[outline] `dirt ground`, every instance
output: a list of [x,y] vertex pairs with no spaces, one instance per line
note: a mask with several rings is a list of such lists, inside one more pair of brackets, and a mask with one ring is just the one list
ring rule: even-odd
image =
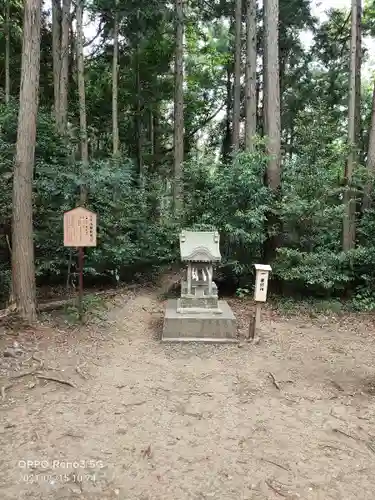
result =
[[[159,342],[164,307],[157,290],[144,289],[139,291],[120,294],[109,302],[106,315],[82,328],[72,327],[45,319],[37,329],[21,333],[16,337],[3,332],[0,338],[1,353],[16,341],[22,351],[17,357],[0,357],[0,442],[0,499],[5,500],[83,499],[160,500],[208,499],[231,500],[292,499],[315,500],[373,500],[375,488],[375,330],[372,318],[359,316],[282,317],[270,308],[265,310],[262,320],[261,341],[256,345],[243,342],[239,345],[166,345]],[[232,300],[230,304],[238,318],[240,335],[246,331],[251,302]],[[48,376],[71,382],[75,387],[44,379],[39,376]],[[32,374],[11,378],[33,370]]]

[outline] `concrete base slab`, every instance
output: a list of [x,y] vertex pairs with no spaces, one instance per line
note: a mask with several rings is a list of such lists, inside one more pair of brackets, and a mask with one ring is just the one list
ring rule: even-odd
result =
[[218,315],[211,312],[187,313],[182,314],[177,312],[177,299],[171,299],[167,301],[164,319],[164,323],[162,337],[162,341],[167,342],[216,342],[220,343],[231,342],[238,342],[237,333],[237,327],[235,317],[231,309],[226,301],[219,301],[218,305],[222,312]]

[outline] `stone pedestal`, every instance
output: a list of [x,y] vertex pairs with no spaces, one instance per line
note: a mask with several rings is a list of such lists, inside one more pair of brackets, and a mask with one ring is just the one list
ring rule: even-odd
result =
[[209,309],[196,312],[193,310],[185,310],[184,313],[177,312],[178,304],[178,300],[171,299],[167,301],[162,337],[162,341],[167,342],[190,342],[197,341],[201,342],[228,343],[238,342],[236,321],[233,313],[226,301],[218,301],[218,309],[220,312],[213,312]]
[[166,307],[162,337],[162,341],[177,342],[199,341],[204,342],[238,342],[236,322],[234,315],[226,301],[218,301],[218,292],[217,287],[213,280],[213,265],[221,260],[219,244],[219,235],[217,231],[183,231],[180,235],[180,246],[181,260],[188,263],[181,284],[181,295],[179,299],[169,300]]

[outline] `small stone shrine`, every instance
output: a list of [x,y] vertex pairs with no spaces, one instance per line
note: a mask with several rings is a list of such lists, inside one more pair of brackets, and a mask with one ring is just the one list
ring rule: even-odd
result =
[[162,340],[172,342],[193,341],[216,342],[237,342],[237,329],[234,315],[226,301],[218,300],[218,294],[217,287],[213,280],[213,265],[221,260],[219,245],[219,235],[218,231],[204,232],[182,231],[180,235],[180,248],[181,260],[188,264],[181,282],[181,295],[179,299],[172,299],[168,300],[165,313]]

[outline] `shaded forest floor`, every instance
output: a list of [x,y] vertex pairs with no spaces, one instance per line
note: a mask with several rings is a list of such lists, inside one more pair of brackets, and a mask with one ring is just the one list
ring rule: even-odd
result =
[[[120,293],[109,301],[100,314],[93,314],[85,327],[70,326],[59,317],[45,316],[38,329],[21,332],[15,337],[4,331],[0,337],[1,352],[16,352],[15,357],[0,357],[0,438],[2,454],[0,458],[0,495],[3,500],[85,499],[92,500],[120,499],[125,500],[242,499],[373,500],[375,487],[375,326],[371,317],[358,315],[285,317],[268,306],[263,314],[260,344],[220,345],[164,345],[159,342],[164,306],[159,289],[143,288]],[[238,319],[240,335],[245,335],[252,301],[233,299],[230,303]],[[70,382],[72,386],[41,378],[50,377]]]

